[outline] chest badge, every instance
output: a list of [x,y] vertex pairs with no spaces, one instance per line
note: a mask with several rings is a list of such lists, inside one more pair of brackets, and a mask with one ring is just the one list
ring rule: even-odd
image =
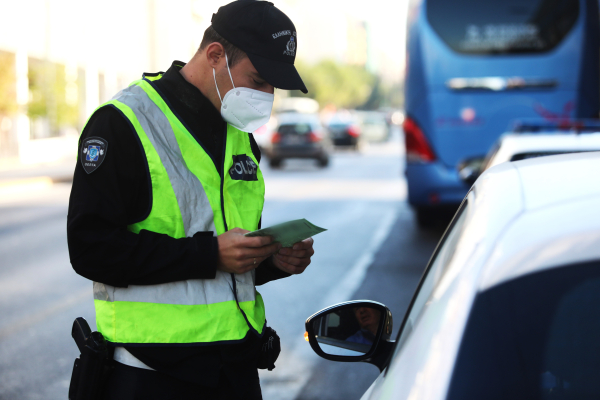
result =
[[258,167],[254,161],[251,158],[244,154],[240,155],[233,155],[233,166],[230,168],[229,173],[232,180],[257,181],[257,171]]
[[85,171],[89,174],[96,170],[103,162],[107,151],[108,143],[105,139],[98,137],[90,137],[83,140],[80,152],[80,160]]

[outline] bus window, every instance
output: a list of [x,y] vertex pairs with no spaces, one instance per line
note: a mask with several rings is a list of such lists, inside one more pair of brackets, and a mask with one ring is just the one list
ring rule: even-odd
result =
[[536,53],[549,51],[558,45],[574,26],[579,15],[579,1],[570,0],[427,0],[427,17],[432,27],[446,44],[456,52],[470,54],[491,54]]

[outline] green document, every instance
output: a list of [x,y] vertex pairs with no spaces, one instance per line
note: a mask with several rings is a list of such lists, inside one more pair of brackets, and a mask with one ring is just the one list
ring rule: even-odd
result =
[[273,236],[275,243],[281,243],[283,247],[291,247],[296,243],[327,230],[316,226],[305,219],[298,219],[279,224],[247,233],[243,236],[251,237],[262,236]]

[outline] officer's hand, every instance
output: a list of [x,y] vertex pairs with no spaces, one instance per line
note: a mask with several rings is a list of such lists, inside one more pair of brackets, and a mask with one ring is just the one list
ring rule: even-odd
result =
[[292,248],[281,248],[278,253],[273,256],[273,264],[280,269],[291,274],[301,274],[311,262],[311,257],[314,253],[313,245],[314,241],[311,237],[300,242],[294,244]]
[[219,250],[218,263],[217,269],[229,273],[241,274],[253,270],[263,261],[270,256],[278,251],[282,246],[278,243],[272,243],[273,239],[269,236],[261,237],[247,237],[242,236],[249,231],[238,228],[234,228],[218,236],[217,237]]

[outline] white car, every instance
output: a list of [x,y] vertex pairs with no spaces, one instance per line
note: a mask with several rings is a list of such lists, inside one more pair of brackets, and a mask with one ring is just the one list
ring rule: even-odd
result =
[[306,321],[309,341],[313,349],[324,358],[340,361],[365,361],[377,365],[382,372],[361,399],[583,399],[600,398],[600,182],[597,175],[600,170],[600,153],[581,153],[545,157],[501,164],[486,171],[472,187],[440,242],[423,276],[395,341],[390,340],[391,314],[383,304],[365,301],[343,303],[318,312]]
[[546,129],[535,133],[531,132],[510,132],[501,136],[488,153],[485,158],[477,157],[465,161],[458,166],[459,175],[465,182],[472,184],[483,171],[502,163],[544,156],[589,151],[600,151],[600,127],[597,123],[592,127],[594,131],[579,132],[575,130],[565,131]]
[[366,140],[372,142],[382,142],[387,140],[389,136],[390,130],[384,113],[376,111],[360,111],[355,113],[361,129],[361,136]]

